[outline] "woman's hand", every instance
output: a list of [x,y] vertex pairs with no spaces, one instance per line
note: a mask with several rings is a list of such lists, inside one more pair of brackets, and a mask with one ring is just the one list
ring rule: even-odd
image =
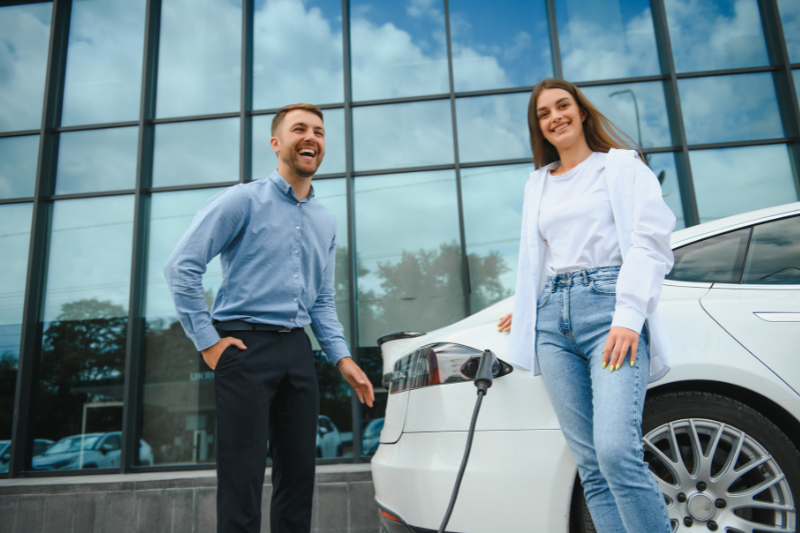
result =
[[629,350],[631,351],[630,364],[632,367],[636,361],[639,337],[639,333],[624,327],[611,327],[610,332],[602,352],[604,356],[602,368],[604,369],[609,366],[611,372],[620,368],[626,357]]
[[498,331],[502,332],[506,331],[510,331],[512,320],[512,313],[505,316],[500,318],[498,325]]

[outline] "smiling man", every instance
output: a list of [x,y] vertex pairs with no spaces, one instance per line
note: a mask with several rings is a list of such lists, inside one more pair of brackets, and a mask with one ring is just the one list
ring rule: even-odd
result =
[[[260,532],[262,490],[269,443],[273,460],[270,530],[275,533],[309,533],[314,483],[319,396],[311,345],[303,327],[310,324],[322,348],[363,402],[371,407],[375,396],[370,382],[350,356],[334,306],[334,279],[336,244],[336,219],[315,199],[311,181],[325,154],[325,136],[322,110],[311,104],[295,104],[282,108],[273,119],[271,146],[278,158],[278,168],[270,177],[226,189],[203,206],[169,258],[164,270],[183,328],[215,373],[217,416],[218,533]],[[201,279],[208,263],[220,254],[223,277],[211,314],[206,308]]]

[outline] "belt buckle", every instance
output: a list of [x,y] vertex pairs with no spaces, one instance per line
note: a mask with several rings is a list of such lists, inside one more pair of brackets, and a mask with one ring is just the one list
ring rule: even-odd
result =
[[278,330],[279,333],[282,333],[291,332],[291,329],[287,329],[289,328],[286,329]]

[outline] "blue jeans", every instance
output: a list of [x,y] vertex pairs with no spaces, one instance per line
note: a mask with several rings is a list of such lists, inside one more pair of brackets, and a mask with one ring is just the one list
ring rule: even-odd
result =
[[670,533],[671,527],[664,499],[643,458],[641,423],[649,371],[649,357],[646,327],[640,336],[635,366],[631,367],[629,355],[619,370],[602,369],[603,351],[615,310],[616,296],[615,291],[619,267],[603,267],[551,276],[537,301],[537,355],[545,385],[567,442],[577,465],[588,506],[598,533]]

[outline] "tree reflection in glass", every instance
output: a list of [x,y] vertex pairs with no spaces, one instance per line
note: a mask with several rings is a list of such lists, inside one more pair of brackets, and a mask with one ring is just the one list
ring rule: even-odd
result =
[[[58,201],[54,204],[43,325],[43,334],[36,406],[35,438],[57,441],[63,438],[99,433],[98,446],[109,438],[116,443],[121,429],[131,250],[133,207],[133,196]],[[118,446],[112,450],[92,449],[75,457],[62,454],[53,454],[34,458],[33,469],[119,468]]]

